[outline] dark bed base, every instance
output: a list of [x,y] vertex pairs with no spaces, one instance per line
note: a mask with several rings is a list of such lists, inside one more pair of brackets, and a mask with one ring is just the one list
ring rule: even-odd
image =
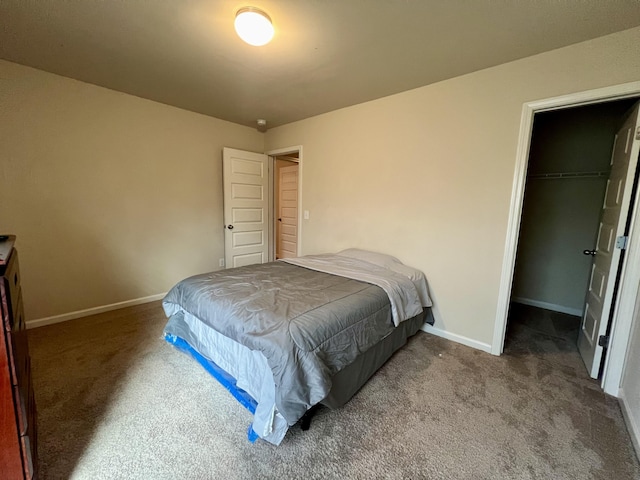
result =
[[396,351],[407,343],[407,339],[416,334],[425,323],[434,324],[434,319],[430,309],[425,309],[421,314],[403,322],[380,342],[356,358],[357,359],[332,377],[332,388],[329,394],[318,404],[310,408],[298,422],[304,431],[309,429],[313,417],[317,412],[321,405],[327,406],[331,409],[336,409],[342,406],[354,396],[369,379]]

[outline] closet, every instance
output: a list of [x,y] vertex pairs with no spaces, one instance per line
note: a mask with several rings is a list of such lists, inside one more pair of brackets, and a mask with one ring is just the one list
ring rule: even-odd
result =
[[630,108],[636,103],[637,98],[540,113],[536,114],[534,121],[512,293],[511,302],[561,313],[575,317],[575,335],[580,324],[593,258],[589,252],[595,248],[603,202],[609,175],[611,155],[615,135]]

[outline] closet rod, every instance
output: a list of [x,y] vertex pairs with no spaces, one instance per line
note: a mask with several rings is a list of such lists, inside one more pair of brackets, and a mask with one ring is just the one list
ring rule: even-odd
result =
[[528,175],[528,178],[535,179],[553,179],[576,178],[590,178],[609,177],[610,173],[609,171],[595,171],[593,172],[566,172],[548,173],[532,174]]

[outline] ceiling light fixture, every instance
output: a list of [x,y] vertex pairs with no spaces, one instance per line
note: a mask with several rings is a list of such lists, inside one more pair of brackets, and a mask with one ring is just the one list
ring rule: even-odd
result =
[[254,46],[262,46],[270,42],[274,34],[274,29],[270,18],[266,12],[254,7],[244,7],[237,11],[235,21],[235,29],[240,38],[247,43]]

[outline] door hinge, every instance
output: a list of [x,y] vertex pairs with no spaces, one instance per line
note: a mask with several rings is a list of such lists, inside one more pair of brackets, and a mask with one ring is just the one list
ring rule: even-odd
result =
[[618,249],[625,250],[627,247],[628,240],[628,236],[618,236],[616,239],[616,248]]
[[604,348],[608,348],[609,344],[609,338],[611,338],[607,335],[600,335],[598,341],[598,345]]

